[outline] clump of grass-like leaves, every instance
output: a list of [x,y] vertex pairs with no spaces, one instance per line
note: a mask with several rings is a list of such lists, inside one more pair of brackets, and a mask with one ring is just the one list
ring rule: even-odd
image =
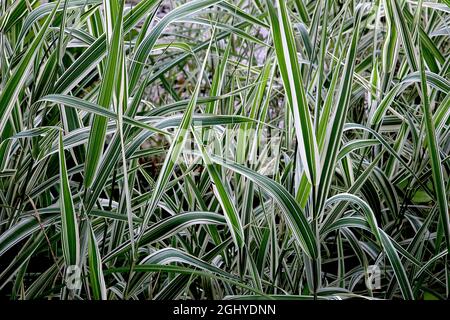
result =
[[174,1],[74,0],[1,0],[0,4],[0,294],[6,299],[228,299],[253,298],[341,299],[355,297],[391,299],[448,299],[450,294],[450,228],[448,203],[450,191],[450,0],[391,0],[347,1],[319,0],[178,0]]

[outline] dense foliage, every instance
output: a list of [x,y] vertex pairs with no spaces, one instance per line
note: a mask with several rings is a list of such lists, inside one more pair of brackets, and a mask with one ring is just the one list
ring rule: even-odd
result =
[[450,292],[450,224],[449,220],[450,130],[450,1],[446,0],[189,0],[146,0],[129,2],[121,0],[1,0],[0,13],[0,294],[5,299],[229,299],[250,298],[341,299],[355,297],[391,299],[448,299]]

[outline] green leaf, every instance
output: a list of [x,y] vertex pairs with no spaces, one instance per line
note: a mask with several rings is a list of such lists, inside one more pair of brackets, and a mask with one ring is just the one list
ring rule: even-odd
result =
[[277,9],[275,9],[271,1],[267,0],[268,7],[271,21],[271,28],[278,64],[282,77],[287,100],[294,116],[294,122],[297,140],[299,145],[299,152],[303,165],[304,169],[311,184],[315,186],[318,182],[318,177],[320,173],[320,162],[317,143],[314,132],[303,82],[295,44],[295,40],[292,25],[289,19],[285,1],[276,1],[277,5]]
[[90,281],[92,289],[92,293],[95,300],[107,300],[106,290],[106,286],[102,266],[102,262],[97,242],[94,231],[89,223],[89,238],[88,245],[89,267],[89,271]]
[[60,181],[61,196],[60,197],[61,221],[62,226],[61,237],[64,256],[66,266],[71,266],[78,265],[80,261],[80,241],[78,227],[78,222],[74,206],[68,178],[66,160],[64,152],[63,139],[62,132],[59,135],[59,159]]

